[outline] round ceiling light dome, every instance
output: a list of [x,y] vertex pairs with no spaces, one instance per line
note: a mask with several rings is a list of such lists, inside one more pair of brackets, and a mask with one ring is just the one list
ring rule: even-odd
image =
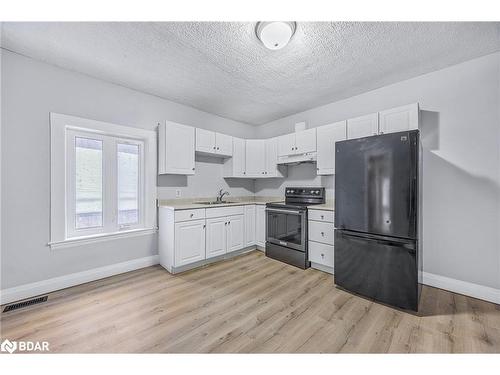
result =
[[296,28],[296,22],[287,22],[275,21],[273,22],[258,22],[256,26],[256,33],[259,40],[263,43],[266,48],[273,50],[277,50],[282,48],[286,46],[295,32]]

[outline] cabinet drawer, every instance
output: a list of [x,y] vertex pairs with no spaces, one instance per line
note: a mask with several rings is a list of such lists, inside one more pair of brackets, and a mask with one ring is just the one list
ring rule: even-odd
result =
[[334,246],[310,241],[309,241],[308,245],[309,249],[309,261],[320,264],[330,267],[333,267],[334,255]]
[[191,220],[204,219],[205,217],[205,209],[193,209],[191,210],[176,210],[175,213],[175,222],[179,222]]
[[241,205],[243,206],[230,206],[226,207],[208,208],[206,210],[206,217],[208,218],[212,218],[226,216],[239,215],[243,215],[244,213],[245,206]]
[[308,230],[309,240],[326,244],[333,245],[334,228],[332,223],[313,221],[309,221]]
[[334,221],[334,213],[333,211],[321,210],[308,210],[308,219],[317,221],[333,223]]

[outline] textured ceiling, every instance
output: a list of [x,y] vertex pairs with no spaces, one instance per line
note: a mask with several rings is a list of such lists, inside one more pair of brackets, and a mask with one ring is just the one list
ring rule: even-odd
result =
[[499,50],[500,44],[499,23],[364,23],[326,22],[298,23],[297,30],[289,45],[278,51],[267,50],[258,41],[254,32],[255,23],[184,22],[180,23],[164,22],[160,23],[3,23],[2,46],[10,50],[60,66],[168,99],[225,117],[251,124],[260,124],[405,79]]

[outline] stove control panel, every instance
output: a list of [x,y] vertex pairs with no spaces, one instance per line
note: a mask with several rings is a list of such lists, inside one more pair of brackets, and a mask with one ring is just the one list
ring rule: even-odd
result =
[[287,187],[285,190],[285,198],[317,198],[324,199],[325,193],[325,187]]

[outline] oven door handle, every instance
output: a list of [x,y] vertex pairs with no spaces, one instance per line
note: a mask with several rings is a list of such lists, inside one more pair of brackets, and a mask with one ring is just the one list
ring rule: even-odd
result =
[[266,208],[266,211],[269,212],[285,213],[290,214],[295,214],[300,215],[304,212],[303,211],[293,210],[280,209]]

